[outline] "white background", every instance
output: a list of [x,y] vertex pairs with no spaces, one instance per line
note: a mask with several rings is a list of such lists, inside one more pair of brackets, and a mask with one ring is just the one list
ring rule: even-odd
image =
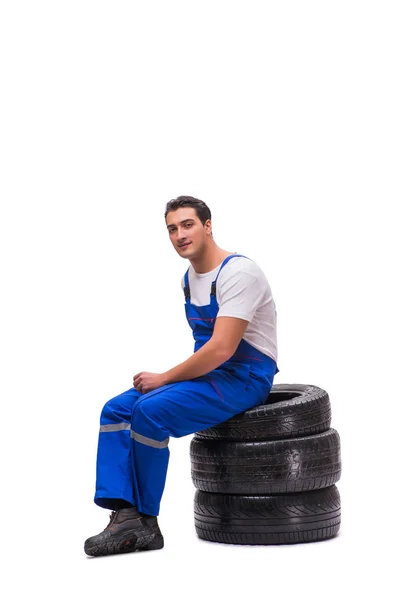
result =
[[[367,1],[195,2],[50,1],[7,1],[0,4],[1,118],[1,355],[3,552],[2,579],[8,598],[34,597],[225,598],[331,598],[358,593],[394,598],[398,544],[398,459],[398,268],[399,138],[399,3]],[[105,401],[132,386],[132,376],[141,370],[164,371],[189,357],[194,345],[185,319],[180,279],[188,264],[173,251],[163,222],[166,201],[181,194],[195,195],[211,206],[214,239],[221,248],[246,254],[262,267],[271,286],[278,311],[279,372],[274,383],[310,383],[328,390],[332,405],[332,425],[341,435],[343,470],[338,487],[342,497],[342,525],[339,536],[329,541],[291,546],[237,546],[202,542],[195,534],[189,448],[191,436],[170,441],[171,460],[159,520],[166,541],[163,551],[90,559],[83,554],[83,540],[105,528],[109,513],[92,504],[99,415]]]

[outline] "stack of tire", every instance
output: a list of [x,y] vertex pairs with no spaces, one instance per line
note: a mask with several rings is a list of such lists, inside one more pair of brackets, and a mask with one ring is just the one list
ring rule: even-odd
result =
[[331,428],[331,408],[328,393],[317,386],[298,384],[278,384],[273,386],[265,403],[243,412],[216,426],[196,433],[190,443],[191,475],[196,490],[194,501],[195,530],[200,539],[209,541],[233,544],[288,544],[319,541],[334,537],[340,529],[341,515],[340,494],[335,484],[341,477],[340,439],[337,431]]

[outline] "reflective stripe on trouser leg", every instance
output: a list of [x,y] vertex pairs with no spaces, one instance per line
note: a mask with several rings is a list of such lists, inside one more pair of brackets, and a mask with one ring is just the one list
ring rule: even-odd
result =
[[165,448],[168,446],[169,442],[169,437],[162,441],[153,440],[153,439],[144,436],[135,432],[135,431],[131,430],[130,435],[130,437],[139,442],[142,444],[155,448]]
[[132,450],[132,470],[134,494],[136,499],[136,505],[139,511],[146,514],[158,516],[160,507],[160,501],[164,490],[170,453],[168,448],[169,438],[162,430],[162,428],[154,423],[150,423],[146,411],[138,410],[146,395],[144,395],[134,408],[132,415],[132,428],[131,432]]
[[[149,515],[158,516],[160,507],[160,501],[164,490],[170,453],[168,447],[169,441],[169,437],[160,441],[140,434],[133,430],[131,430],[130,434],[132,442],[132,469],[134,493],[136,500],[136,505],[139,511]],[[153,468],[147,471],[143,466],[151,464]],[[139,418],[139,424],[142,423],[142,431],[143,429],[143,419]],[[153,472],[157,473],[156,479],[153,478]],[[136,472],[139,468],[139,474]]]
[[133,491],[131,452],[131,440],[130,435],[132,410],[141,395],[136,389],[132,388],[117,396],[106,403],[101,414],[96,467],[96,489],[94,502],[103,508],[114,509],[114,504],[107,499],[122,499],[135,505],[136,501]]

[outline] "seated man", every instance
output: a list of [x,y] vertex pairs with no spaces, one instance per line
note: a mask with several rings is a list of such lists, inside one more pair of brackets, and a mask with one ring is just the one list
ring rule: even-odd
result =
[[168,437],[181,437],[218,424],[241,412],[264,402],[270,392],[277,369],[276,313],[275,305],[267,279],[259,267],[247,257],[220,249],[213,240],[210,210],[204,202],[191,197],[182,196],[167,203],[165,218],[171,242],[178,253],[191,263],[182,281],[187,319],[195,340],[194,355],[165,373],[140,372],[134,376],[132,388],[107,402],[102,411],[98,446],[96,491],[94,500],[97,505],[113,511],[108,525],[103,532],[85,541],[85,553],[94,556],[136,551],[162,549],[164,541],[157,522],[169,461]]

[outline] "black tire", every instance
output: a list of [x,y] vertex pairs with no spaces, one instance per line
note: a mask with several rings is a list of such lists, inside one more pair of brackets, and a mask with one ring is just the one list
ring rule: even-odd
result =
[[192,438],[190,446],[191,470],[192,480],[196,488],[202,491],[229,494],[271,494],[299,492],[329,487],[340,479],[341,472],[340,439],[337,430],[331,429],[326,432],[302,438],[294,438],[283,440],[248,442],[230,442]]
[[216,426],[197,432],[196,437],[203,439],[249,440],[282,439],[290,437],[300,437],[324,432],[330,428],[331,420],[331,409],[329,397],[326,391],[316,386],[299,384],[279,384],[273,386],[265,404],[259,405],[243,412]]
[[262,545],[277,544],[290,544],[319,541],[334,537],[339,531],[341,520],[341,510],[340,495],[336,485],[325,489],[300,494],[269,496],[242,496],[215,494],[196,491],[194,502],[195,527],[197,535],[204,540],[221,543]]

